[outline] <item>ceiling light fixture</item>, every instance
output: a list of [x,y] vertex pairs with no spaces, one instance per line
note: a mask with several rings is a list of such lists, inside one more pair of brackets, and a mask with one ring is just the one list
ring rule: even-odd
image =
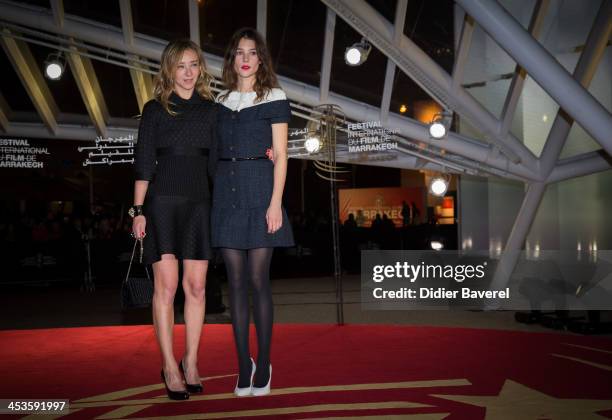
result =
[[55,81],[60,80],[64,72],[65,66],[65,61],[63,57],[61,52],[55,52],[50,54],[47,58],[44,63],[44,72],[46,77],[51,80]]
[[372,48],[371,44],[363,37],[360,42],[356,43],[349,47],[345,51],[345,63],[350,66],[358,66],[362,64],[366,61],[369,54]]

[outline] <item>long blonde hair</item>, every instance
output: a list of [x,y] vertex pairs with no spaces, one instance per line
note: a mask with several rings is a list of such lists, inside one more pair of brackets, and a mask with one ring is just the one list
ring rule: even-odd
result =
[[201,48],[196,44],[190,40],[186,39],[173,40],[164,48],[161,59],[161,65],[160,70],[155,78],[154,94],[154,98],[159,101],[167,112],[172,115],[176,115],[176,113],[170,109],[170,103],[169,98],[173,91],[174,87],[174,74],[180,60],[186,50],[191,50],[197,55],[199,62],[199,76],[194,88],[200,96],[213,101],[214,96],[211,90],[211,84],[213,77],[208,73]]

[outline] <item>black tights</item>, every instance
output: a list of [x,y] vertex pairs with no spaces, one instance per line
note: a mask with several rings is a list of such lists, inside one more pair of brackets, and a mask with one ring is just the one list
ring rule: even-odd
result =
[[270,351],[273,320],[273,305],[269,277],[270,265],[273,252],[273,248],[258,248],[246,250],[222,248],[221,251],[227,270],[230,293],[230,308],[239,366],[239,387],[248,387],[250,382],[251,367],[249,345],[249,311],[248,288],[250,281],[253,291],[253,312],[257,336],[258,348],[254,386],[263,387],[267,384],[269,377]]

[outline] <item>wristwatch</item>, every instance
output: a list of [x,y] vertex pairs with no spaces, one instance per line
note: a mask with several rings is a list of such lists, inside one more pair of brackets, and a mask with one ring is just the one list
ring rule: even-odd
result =
[[143,215],[143,206],[141,205],[133,205],[135,206],[131,206],[128,211],[129,216],[130,216],[133,218],[137,216]]

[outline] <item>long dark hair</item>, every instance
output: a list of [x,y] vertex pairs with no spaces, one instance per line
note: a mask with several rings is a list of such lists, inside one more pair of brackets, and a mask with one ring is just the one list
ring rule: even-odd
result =
[[231,91],[237,90],[238,84],[238,76],[234,68],[234,64],[236,53],[240,40],[244,38],[255,41],[256,51],[260,64],[256,76],[254,87],[256,94],[255,102],[259,102],[274,88],[279,87],[278,81],[272,65],[272,61],[266,44],[262,36],[254,29],[248,27],[240,29],[234,33],[226,50],[224,57],[224,62],[222,76],[223,82],[228,91],[219,98],[224,100]]

